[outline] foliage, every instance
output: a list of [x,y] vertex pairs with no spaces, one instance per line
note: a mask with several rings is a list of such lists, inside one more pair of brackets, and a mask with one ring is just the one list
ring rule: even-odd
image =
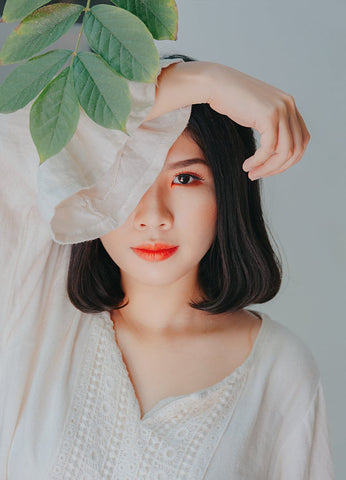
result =
[[[49,1],[35,0],[7,0],[1,22],[21,22],[11,33],[0,50],[0,65],[23,62],[10,73],[0,87],[0,112],[9,113],[22,108],[36,98],[30,110],[30,131],[42,162],[59,152],[71,139],[77,128],[81,106],[92,120],[102,126],[126,132],[126,125],[131,109],[131,100],[128,81],[155,83],[159,68],[159,56],[154,40],[177,39],[177,8],[174,0],[112,0],[113,5],[99,4],[90,8],[90,0],[84,5],[61,2],[47,5]],[[68,31],[77,21],[83,14],[82,25],[74,50],[56,49],[36,56]],[[92,52],[80,52],[78,48],[83,30]]]

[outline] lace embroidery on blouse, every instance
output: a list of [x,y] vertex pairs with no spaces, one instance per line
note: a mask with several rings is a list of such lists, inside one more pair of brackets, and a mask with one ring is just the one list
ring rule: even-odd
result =
[[119,349],[114,338],[113,326],[107,312],[103,312],[92,321],[78,380],[57,454],[50,472],[49,480],[68,480],[73,479],[96,480],[199,480],[203,478],[216,448],[230,420],[246,381],[248,370],[248,363],[243,364],[222,381],[208,389],[179,397],[173,397],[173,401],[153,408],[148,414],[141,419],[139,406]]

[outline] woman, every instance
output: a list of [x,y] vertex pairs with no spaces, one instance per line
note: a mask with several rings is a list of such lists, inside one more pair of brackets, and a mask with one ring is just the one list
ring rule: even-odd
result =
[[[27,132],[27,111],[1,117],[4,201],[1,205],[6,234],[2,233],[4,276],[2,379],[1,478],[87,479],[328,479],[333,477],[326,409],[318,368],[309,350],[294,334],[263,313],[246,309],[249,305],[270,300],[280,289],[281,267],[271,247],[262,217],[258,182],[247,179],[279,173],[300,160],[310,137],[290,95],[225,66],[178,57],[163,61],[155,92],[149,85],[132,85],[133,110],[127,126],[130,137],[96,127],[83,115],[75,137],[62,153],[40,166],[38,192],[33,187],[39,161]],[[256,153],[252,130],[254,126],[261,134],[261,146]]]

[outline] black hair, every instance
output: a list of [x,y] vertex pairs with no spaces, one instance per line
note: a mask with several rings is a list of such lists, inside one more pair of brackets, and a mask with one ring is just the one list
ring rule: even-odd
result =
[[[260,190],[261,180],[250,181],[241,164],[257,150],[253,130],[238,124],[225,115],[217,113],[207,104],[192,105],[191,115],[185,132],[196,142],[203,152],[210,166],[214,179],[217,207],[217,220],[216,233],[213,243],[200,262],[198,272],[198,281],[204,296],[202,301],[189,303],[191,307],[214,314],[237,311],[256,303],[264,303],[272,299],[279,291],[282,279],[282,264],[272,247],[268,236],[269,230],[263,217]],[[79,310],[89,313],[119,309],[127,305],[123,303],[125,296],[120,284],[121,273],[119,268],[106,251],[100,239],[93,240],[72,245],[68,272],[67,289],[70,300]],[[160,57],[166,59],[179,58],[186,62],[196,60],[185,55],[176,54]]]

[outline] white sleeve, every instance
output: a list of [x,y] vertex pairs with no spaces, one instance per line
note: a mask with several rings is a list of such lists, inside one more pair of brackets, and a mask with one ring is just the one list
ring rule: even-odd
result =
[[[155,100],[155,84],[129,82],[132,107],[126,126],[129,136],[122,131],[103,128],[92,121],[82,109],[77,129],[71,140],[61,152],[45,161],[39,168],[38,179],[38,205],[43,218],[49,226],[53,239],[60,244],[72,244],[96,239],[121,225],[125,221],[161,170],[170,147],[186,127],[191,113],[191,105],[179,109],[143,123]],[[161,69],[173,63],[183,61],[180,59],[160,60]]]
[[270,477],[273,480],[334,480],[335,476],[330,441],[330,436],[326,404],[323,389],[320,381],[319,383],[316,392],[305,415],[279,447],[275,462],[274,468]]
[[[0,340],[4,342],[11,329],[10,316],[22,319],[27,299],[37,294],[35,286],[41,279],[47,265],[47,260],[52,254],[52,241],[64,245],[95,239],[118,227],[128,216],[159,173],[171,146],[186,126],[191,112],[191,105],[143,123],[155,100],[155,84],[129,82],[132,105],[130,115],[126,127],[129,135],[117,130],[106,129],[96,124],[81,110],[80,120],[75,135],[63,150],[40,165],[39,157],[29,131],[30,104],[24,108],[11,114],[0,114],[0,325]],[[162,69],[182,59],[170,59],[159,62]]]
[[31,138],[29,130],[26,126],[27,108],[11,114],[0,114],[0,239],[0,334],[1,344],[5,342],[10,326],[10,318],[14,316],[14,310],[25,309],[26,293],[23,289],[30,284],[34,288],[37,277],[41,274],[45,259],[45,252],[49,251],[49,247],[52,241],[48,228],[44,223],[37,209],[37,191],[36,178],[39,165],[39,158]]

